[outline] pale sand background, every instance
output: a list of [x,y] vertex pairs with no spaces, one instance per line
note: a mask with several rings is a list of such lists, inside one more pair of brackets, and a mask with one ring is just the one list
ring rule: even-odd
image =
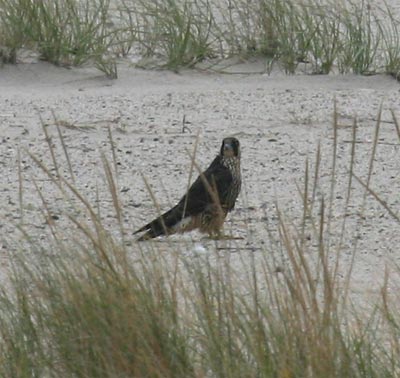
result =
[[[350,148],[352,116],[359,120],[356,166],[356,173],[365,180],[371,152],[375,121],[380,103],[383,102],[382,127],[371,185],[388,203],[395,212],[400,212],[400,166],[399,143],[389,110],[393,109],[400,119],[399,83],[388,76],[286,76],[278,71],[270,75],[248,74],[227,75],[184,71],[179,74],[120,67],[118,80],[109,81],[93,69],[61,69],[45,63],[6,66],[0,70],[0,169],[1,173],[0,188],[1,218],[0,228],[1,262],[4,267],[8,266],[8,253],[17,250],[20,234],[14,226],[20,222],[18,166],[17,162],[18,150],[26,148],[50,166],[51,160],[38,115],[48,124],[63,172],[68,178],[68,171],[51,114],[53,109],[59,120],[82,128],[62,128],[71,158],[77,185],[93,204],[96,200],[96,187],[99,191],[101,213],[112,232],[116,232],[115,219],[104,178],[100,155],[102,150],[111,160],[111,153],[107,129],[111,127],[116,147],[119,173],[118,183],[126,228],[132,231],[153,218],[156,212],[141,176],[145,174],[163,210],[176,202],[184,192],[187,184],[190,161],[187,151],[193,151],[196,134],[200,132],[197,161],[202,168],[206,168],[218,151],[222,138],[233,134],[241,140],[244,190],[226,225],[226,231],[245,238],[241,241],[219,242],[220,254],[234,262],[260,255],[262,249],[272,258],[272,250],[279,259],[279,248],[271,248],[266,233],[267,227],[274,235],[278,224],[275,209],[275,200],[293,222],[300,222],[302,204],[295,185],[303,185],[305,161],[309,157],[313,171],[317,146],[321,142],[322,160],[322,180],[316,195],[329,195],[333,103],[335,97],[340,118],[337,191],[334,219],[342,220]],[[352,292],[366,294],[366,299],[379,292],[386,264],[391,271],[400,261],[400,239],[399,226],[375,200],[367,197],[364,214],[360,217],[363,192],[358,184],[354,183],[343,244],[341,263],[344,268],[350,263],[354,242],[358,240],[353,277]],[[60,218],[54,222],[61,226],[68,223],[65,211],[73,211],[22,150],[24,223],[30,225],[36,240],[45,240],[50,231],[41,210],[42,204],[34,186],[34,179],[45,194],[49,208]],[[212,242],[195,233],[172,238],[184,253],[207,253]],[[238,72],[258,70],[259,62],[234,67]],[[340,230],[340,224],[332,229],[333,245]],[[196,252],[191,250],[186,242],[192,238],[196,241]],[[189,122],[184,133],[182,126],[183,117]],[[159,246],[171,247],[160,238]],[[311,248],[309,257],[314,259],[316,252]]]

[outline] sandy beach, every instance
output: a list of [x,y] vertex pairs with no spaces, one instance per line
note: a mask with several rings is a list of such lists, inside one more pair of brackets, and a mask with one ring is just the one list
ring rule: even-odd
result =
[[[383,108],[381,127],[370,187],[381,195],[394,212],[399,212],[399,143],[390,110],[400,117],[399,82],[387,76],[324,75],[287,75],[277,70],[270,75],[257,73],[262,63],[256,62],[235,65],[228,74],[193,71],[170,72],[141,70],[121,65],[118,80],[108,80],[93,68],[63,69],[44,63],[4,66],[0,71],[1,180],[0,185],[1,216],[0,235],[2,274],[6,274],[10,254],[20,249],[21,234],[16,226],[21,223],[30,229],[35,240],[45,243],[50,236],[50,229],[37,188],[43,193],[54,221],[62,228],[69,224],[67,215],[75,211],[28,155],[29,151],[51,169],[52,160],[40,120],[41,117],[51,138],[62,177],[71,178],[52,114],[57,116],[71,160],[75,184],[92,204],[96,202],[106,225],[115,233],[115,215],[104,175],[101,153],[113,162],[108,130],[112,130],[118,173],[117,181],[125,229],[132,232],[157,214],[142,176],[146,178],[162,211],[179,200],[187,186],[193,149],[198,134],[199,142],[196,161],[204,170],[217,153],[223,137],[233,135],[240,140],[242,147],[242,168],[244,187],[235,209],[227,220],[225,229],[242,240],[218,242],[223,255],[229,254],[232,262],[247,258],[251,254],[275,257],[284,267],[285,257],[267,239],[267,230],[276,235],[278,224],[276,203],[291,223],[299,225],[302,217],[302,203],[297,187],[304,188],[305,164],[308,159],[311,173],[315,168],[315,157],[319,143],[321,150],[320,180],[314,196],[328,199],[330,195],[333,135],[333,106],[336,98],[338,115],[338,154],[330,242],[333,260],[336,255],[336,248],[341,244],[340,264],[343,270],[350,264],[355,247],[356,251],[351,292],[366,298],[378,294],[383,282],[385,268],[393,267],[400,262],[398,224],[379,203],[370,196],[365,196],[361,185],[353,181],[349,205],[344,215],[351,144],[351,127],[355,116],[358,121],[355,166],[355,174],[365,181],[367,177],[377,116],[381,103]],[[185,250],[188,240],[194,240],[197,249],[205,253],[212,242],[195,232],[189,235],[176,235],[171,238]],[[312,235],[310,237],[310,259],[315,258]],[[135,249],[134,236],[127,232],[127,239]],[[157,243],[167,249],[171,246],[160,238]],[[21,157],[21,180],[19,180],[18,151]],[[342,220],[345,216],[346,224],[342,233]]]

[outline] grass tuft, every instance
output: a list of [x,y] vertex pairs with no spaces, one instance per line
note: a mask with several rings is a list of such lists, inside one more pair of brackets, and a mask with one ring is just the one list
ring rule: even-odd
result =
[[[110,14],[109,0],[87,0],[83,1],[71,0],[40,1],[20,0],[0,0],[0,13],[1,17],[0,26],[1,33],[4,37],[4,42],[7,47],[14,50],[23,47],[37,50],[42,59],[61,66],[81,65],[89,61],[96,62],[101,62],[111,43],[113,32],[108,26]],[[108,68],[107,64],[103,66]]]
[[124,0],[124,5],[128,14],[135,14],[136,29],[138,36],[138,42],[143,56],[159,56],[161,59],[161,65],[171,69],[175,69],[181,66],[186,66],[191,67],[211,54],[210,43],[210,32],[213,21],[210,5],[207,0],[199,0],[194,2],[175,0],[161,1],[157,0],[145,1],[132,1]]

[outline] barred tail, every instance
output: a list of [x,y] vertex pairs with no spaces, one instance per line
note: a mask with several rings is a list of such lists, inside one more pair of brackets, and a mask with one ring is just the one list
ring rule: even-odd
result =
[[135,234],[145,231],[147,232],[138,238],[137,241],[143,241],[155,238],[156,237],[169,234],[172,227],[180,220],[182,216],[182,212],[178,206],[174,207],[159,217],[132,233]]

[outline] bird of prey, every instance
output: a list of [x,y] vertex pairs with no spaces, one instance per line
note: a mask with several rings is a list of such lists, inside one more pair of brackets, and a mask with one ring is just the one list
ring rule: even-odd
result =
[[240,145],[238,139],[231,137],[223,139],[220,151],[211,164],[196,180],[191,186],[187,192],[175,206],[154,220],[137,230],[135,233],[146,232],[138,238],[138,241],[148,240],[163,235],[170,235],[176,233],[182,233],[197,229],[202,233],[206,233],[212,238],[220,238],[222,226],[228,213],[234,209],[235,203],[240,191],[241,187],[240,154]]

